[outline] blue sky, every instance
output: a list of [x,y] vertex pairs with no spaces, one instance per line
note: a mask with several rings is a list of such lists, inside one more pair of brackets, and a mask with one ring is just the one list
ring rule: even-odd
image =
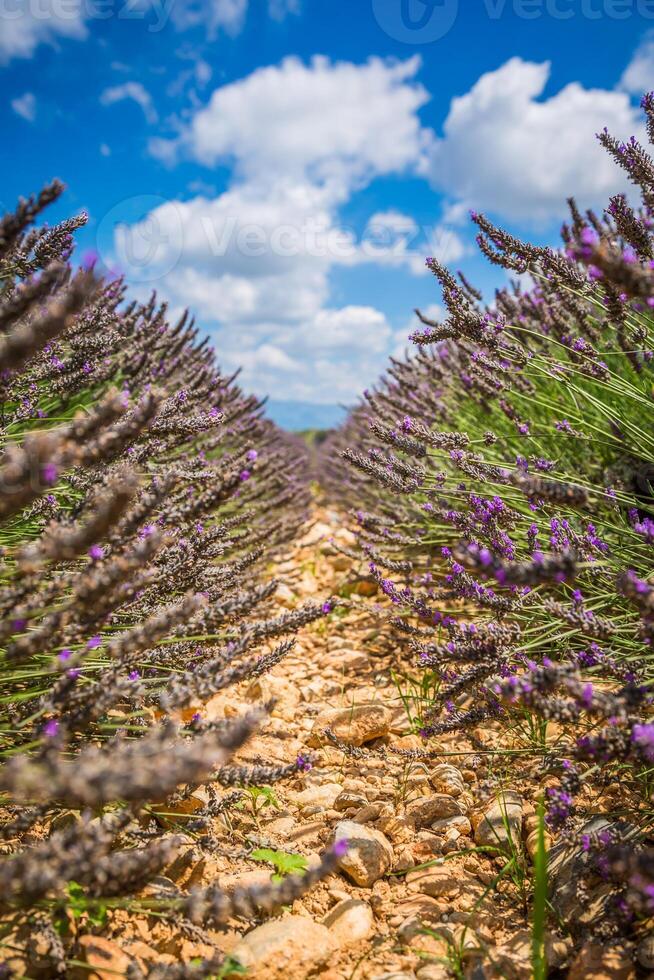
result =
[[584,205],[600,206],[625,184],[592,138],[604,123],[620,137],[643,133],[637,96],[654,85],[654,0],[270,0],[0,0],[0,49],[3,207],[58,175],[70,188],[50,219],[86,208],[91,220],[79,237],[80,249],[96,248],[106,268],[124,271],[139,296],[156,288],[175,312],[190,304],[227,370],[242,364],[244,386],[278,400],[329,405],[349,402],[382,371],[387,356],[404,348],[417,305],[438,315],[439,288],[424,271],[424,256],[434,253],[490,293],[502,276],[476,254],[467,211],[480,208],[516,233],[554,243],[570,192]]

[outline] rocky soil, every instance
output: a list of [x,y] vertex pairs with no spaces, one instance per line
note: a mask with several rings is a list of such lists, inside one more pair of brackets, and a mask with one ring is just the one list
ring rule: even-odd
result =
[[[165,876],[181,888],[218,881],[225,887],[269,880],[272,868],[250,856],[253,849],[265,847],[306,856],[310,865],[333,839],[346,837],[352,843],[339,871],[279,915],[253,924],[235,920],[221,931],[205,931],[117,911],[110,912],[108,925],[79,936],[82,959],[78,975],[97,980],[123,974],[130,961],[169,963],[212,954],[216,947],[236,956],[256,980],[320,977],[326,980],[438,980],[450,977],[530,978],[530,934],[525,905],[535,841],[535,803],[545,784],[529,754],[498,756],[486,752],[499,735],[487,727],[470,741],[456,733],[425,744],[413,731],[422,698],[420,669],[397,658],[372,582],[352,571],[352,561],[333,549],[329,540],[351,544],[336,515],[318,508],[315,525],[279,565],[278,605],[291,609],[307,598],[341,594],[345,605],[300,634],[295,650],[268,676],[217,697],[202,708],[203,715],[214,719],[239,713],[254,701],[276,699],[271,719],[240,757],[240,762],[291,762],[300,754],[314,756],[313,769],[272,787],[272,795],[245,794],[238,807],[229,807],[217,823],[211,850],[191,834]],[[586,944],[573,950],[574,939],[551,934],[547,942],[551,974],[572,977],[635,977],[634,963],[610,946]],[[578,913],[573,875],[560,886],[570,909],[560,911],[564,919]],[[180,812],[190,813],[207,799],[205,789],[180,802]],[[654,948],[639,950],[641,966],[654,967]],[[507,855],[513,856],[517,874],[506,872]],[[519,732],[512,743],[522,752]],[[225,797],[234,790],[217,788]]]

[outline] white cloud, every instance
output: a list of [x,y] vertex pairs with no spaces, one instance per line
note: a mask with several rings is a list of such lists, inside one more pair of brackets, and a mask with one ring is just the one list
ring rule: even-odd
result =
[[376,176],[414,169],[424,150],[426,136],[416,111],[428,101],[427,92],[413,80],[421,64],[417,56],[401,63],[372,58],[363,65],[332,63],[324,57],[315,57],[308,66],[291,56],[278,65],[259,69],[246,78],[215,90],[207,107],[196,113],[180,141],[180,148],[208,167],[222,161],[233,161],[240,179],[264,181],[280,177],[308,180],[325,187],[333,197],[341,199],[357,185]]
[[640,96],[654,89],[654,34],[648,33],[637,49],[631,61],[625,70],[620,81],[620,87],[633,95]]
[[626,181],[619,169],[597,142],[594,135],[605,126],[622,138],[643,133],[641,116],[625,92],[586,88],[574,81],[546,100],[541,97],[550,75],[550,63],[535,64],[514,57],[497,70],[483,74],[468,93],[452,100],[443,129],[445,135],[434,143],[427,173],[435,185],[464,205],[491,211],[504,218],[544,223],[564,213],[566,196],[575,195],[583,207],[605,203],[609,195],[626,188]]
[[152,124],[157,121],[158,116],[153,104],[151,95],[140,82],[130,81],[107,88],[100,94],[100,101],[102,105],[109,106],[125,100],[132,100],[140,107],[148,123]]
[[104,157],[109,157],[111,154],[111,149],[109,145],[105,143],[101,143],[99,148],[100,154]]
[[54,44],[60,38],[84,39],[87,33],[84,23],[84,12],[82,0],[71,0],[67,3],[49,6],[37,3],[33,0],[12,0],[11,4],[5,5],[2,14],[2,26],[0,32],[0,65],[6,64],[13,58],[30,58],[38,46],[43,43]]
[[33,122],[36,117],[36,99],[33,93],[27,92],[21,96],[14,98],[11,102],[11,107],[15,113],[24,119],[29,122]]
[[144,222],[121,228],[116,241],[118,264],[125,268],[129,255],[145,254],[153,277],[176,308],[189,303],[205,325],[214,324],[221,360],[230,368],[242,362],[249,387],[278,397],[327,402],[354,398],[363,385],[380,372],[394,337],[384,314],[373,307],[337,304],[332,299],[331,274],[335,268],[370,263],[422,271],[424,254],[413,240],[419,230],[411,217],[394,210],[374,214],[374,248],[366,233],[361,240],[339,221],[338,209],[354,192],[378,176],[414,172],[430,138],[417,117],[428,96],[415,80],[420,60],[389,61],[373,58],[364,64],[332,63],[320,56],[306,65],[294,57],[216,90],[205,107],[197,111],[176,141],[152,141],[151,148],[160,158],[186,155],[210,166],[224,161],[233,165],[232,185],[220,195],[199,193],[189,201],[171,201],[153,210]]
[[221,31],[234,38],[243,30],[248,9],[248,0],[178,0],[171,6],[171,18],[177,30],[185,30],[200,25],[204,26],[208,39],[214,39]]
[[299,14],[301,9],[301,0],[268,0],[268,10],[271,18],[278,21],[282,21],[288,14]]

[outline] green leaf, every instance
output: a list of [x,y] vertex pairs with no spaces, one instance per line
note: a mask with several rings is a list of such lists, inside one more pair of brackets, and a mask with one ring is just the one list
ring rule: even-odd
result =
[[534,980],[544,980],[547,976],[547,963],[545,953],[545,935],[547,911],[548,879],[547,856],[545,846],[545,827],[544,808],[541,801],[538,808],[537,847],[534,862],[534,874],[532,928],[532,966]]
[[276,872],[273,876],[272,880],[278,882],[282,880],[284,876],[292,873],[302,875],[306,873],[308,862],[304,856],[283,851],[278,851],[266,848],[261,848],[252,852],[251,857],[255,860],[266,862],[272,864]]

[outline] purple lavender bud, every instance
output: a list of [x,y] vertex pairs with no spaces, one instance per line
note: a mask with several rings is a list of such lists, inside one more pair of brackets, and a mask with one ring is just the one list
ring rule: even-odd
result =
[[140,678],[140,674],[138,670],[131,670],[128,676],[131,681],[135,681],[139,679]]
[[249,470],[245,469],[244,468],[239,475],[239,479],[243,482],[244,482],[250,479],[251,474]]
[[104,552],[102,546],[96,544],[91,547],[88,552],[90,559],[97,560],[103,558]]
[[332,849],[333,854],[337,857],[340,858],[344,857],[349,850],[350,844],[348,840],[343,838],[338,840],[334,842]]
[[322,604],[322,611],[324,614],[328,614],[332,611],[332,607],[331,603],[328,601]]
[[99,635],[94,635],[87,643],[87,649],[92,650],[98,648],[102,643],[102,637]]
[[50,719],[44,726],[42,731],[45,736],[49,738],[53,738],[58,734],[60,725],[56,719]]
[[637,724],[633,726],[632,733],[632,741],[638,748],[645,759],[649,762],[654,762],[654,724]]
[[246,457],[248,461],[253,462],[257,460],[258,456],[258,452],[254,449],[251,449],[247,452]]
[[58,476],[58,467],[53,463],[48,463],[43,466],[41,473],[41,478],[44,483],[50,485],[56,483]]
[[81,266],[86,271],[92,271],[99,260],[99,256],[96,250],[90,249],[85,251],[82,257]]
[[58,660],[64,662],[68,660],[72,656],[72,652],[69,648],[64,648],[58,655]]

